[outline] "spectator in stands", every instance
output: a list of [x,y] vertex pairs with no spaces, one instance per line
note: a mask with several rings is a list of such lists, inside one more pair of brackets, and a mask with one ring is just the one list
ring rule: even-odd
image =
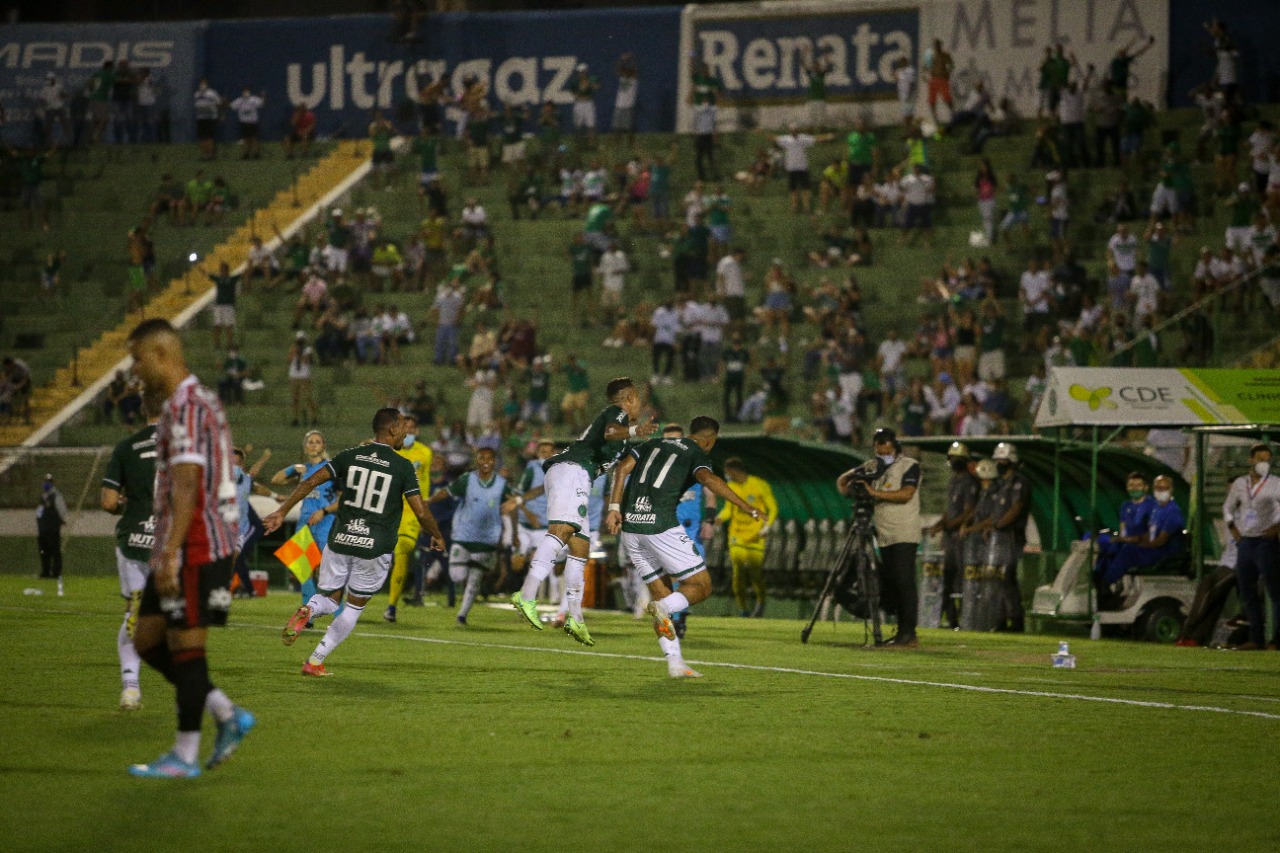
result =
[[573,353],[569,353],[563,366],[559,369],[564,374],[567,388],[561,402],[561,411],[567,424],[575,434],[585,427],[590,390],[589,376],[585,364]]
[[315,113],[303,102],[299,101],[295,106],[290,119],[290,130],[284,141],[284,147],[286,159],[293,159],[298,153],[302,156],[309,156],[311,152],[311,145],[315,138],[317,121]]
[[194,110],[201,160],[215,160],[218,125],[224,106],[224,100],[217,92],[209,86],[207,79],[202,78],[194,94]]
[[674,383],[671,376],[678,339],[683,329],[679,311],[672,299],[668,299],[654,310],[650,321],[653,331],[651,347],[652,376],[650,381],[653,385]]
[[[168,142],[167,110],[162,114],[159,105],[161,89],[150,69],[145,67],[138,70],[136,78],[135,91],[137,127],[136,140],[143,143]],[[165,116],[163,129],[161,125],[161,116]]]
[[[1085,134],[1086,96],[1092,81],[1093,67],[1089,66],[1082,80],[1069,79],[1061,92],[1057,110],[1062,144],[1064,164],[1066,168],[1088,167],[1090,163]],[[1071,66],[1078,72],[1079,67],[1073,53],[1070,58]]]
[[1135,96],[1126,103],[1122,113],[1120,151],[1123,165],[1128,165],[1142,153],[1146,131],[1154,124],[1154,113],[1152,108]]
[[1107,242],[1107,257],[1114,262],[1119,272],[1128,277],[1133,275],[1137,262],[1139,243],[1138,238],[1130,232],[1128,225],[1122,222],[1117,225],[1116,230]]
[[244,284],[246,292],[250,291],[251,282],[255,277],[263,280],[264,285],[269,287],[274,281],[276,276],[279,272],[279,264],[273,253],[265,247],[260,236],[255,235],[250,238],[250,248],[247,255]]
[[589,73],[588,65],[579,62],[576,69],[576,75],[572,83],[572,90],[574,98],[573,111],[573,127],[575,132],[588,134],[588,146],[594,148],[597,123],[596,116],[595,97],[600,87],[599,81]]
[[114,79],[114,61],[106,60],[100,69],[90,76],[86,83],[87,97],[91,127],[91,143],[96,145],[101,141],[110,121],[110,100]]
[[739,246],[721,258],[716,267],[715,293],[723,301],[724,307],[732,323],[736,326],[746,319],[745,284],[746,275],[741,264],[745,258],[745,250]]
[[1121,98],[1127,99],[1132,65],[1134,61],[1154,45],[1155,38],[1152,34],[1144,44],[1140,36],[1136,36],[1124,46],[1118,49],[1109,66],[1109,81],[1112,89],[1116,91]]
[[229,264],[223,260],[216,275],[204,271],[215,287],[215,297],[212,308],[213,316],[213,344],[216,350],[220,345],[228,349],[232,346],[236,320],[236,304],[242,275],[232,275]]
[[715,155],[717,105],[725,87],[720,77],[712,73],[706,61],[697,61],[692,74],[691,100],[693,110],[692,125],[695,147],[695,170],[699,180],[720,180]]
[[951,90],[950,80],[954,67],[954,58],[945,50],[941,39],[935,39],[932,47],[925,52],[923,63],[924,70],[928,77],[928,87],[927,98],[931,116],[935,124],[941,124],[937,111],[937,102],[941,99],[947,106],[949,114],[954,114],[954,107]]
[[231,343],[223,360],[222,371],[222,376],[218,384],[219,397],[224,404],[243,403],[243,383],[248,374],[248,364],[241,354],[237,346]]
[[172,174],[166,173],[163,176],[149,209],[149,216],[153,219],[161,214],[167,214],[170,224],[181,224],[184,194],[182,187],[177,183]]
[[1025,237],[1030,238],[1031,234],[1029,220],[1030,197],[1028,188],[1017,173],[1011,173],[1006,186],[1006,198],[1008,206],[1008,210],[1000,225],[1000,231],[1003,235],[1008,232],[1016,225],[1021,225]]
[[626,254],[622,250],[616,240],[610,244],[610,249],[601,256],[596,271],[601,279],[601,294],[600,305],[604,323],[612,325],[623,308],[623,294],[626,276],[632,269]]
[[1203,25],[1212,38],[1216,64],[1213,81],[1222,91],[1229,105],[1239,101],[1237,66],[1239,55],[1225,23],[1215,17]]
[[791,209],[793,213],[802,211],[808,213],[811,209],[811,196],[810,169],[808,159],[808,149],[818,143],[829,141],[833,138],[833,134],[821,134],[816,136],[800,132],[799,125],[793,122],[788,125],[788,133],[774,137],[774,145],[783,152],[783,166],[787,173]]
[[228,105],[237,115],[239,127],[239,137],[242,148],[241,159],[257,159],[261,158],[260,135],[260,111],[265,103],[265,92],[255,96],[246,85],[239,96]]
[[1049,214],[1049,239],[1056,257],[1064,257],[1067,251],[1068,241],[1067,231],[1070,217],[1070,205],[1066,179],[1062,172],[1055,170],[1047,174]]
[[932,246],[933,238],[933,225],[932,218],[934,202],[935,183],[933,178],[920,163],[912,165],[912,172],[903,178],[900,183],[905,210],[903,223],[904,231],[900,241],[905,244],[909,241],[914,242],[916,232],[923,233],[926,243]]
[[995,223],[997,203],[996,196],[998,189],[998,181],[989,159],[983,158],[980,163],[974,182],[974,188],[979,212],[983,225],[983,234],[988,246],[995,244],[996,236]]
[[1153,225],[1149,226],[1143,236],[1146,247],[1147,264],[1149,272],[1158,280],[1163,290],[1169,290],[1172,285],[1170,273],[1170,263],[1172,248],[1175,241],[1173,235],[1163,222],[1158,222]]
[[[1120,166],[1120,128],[1124,110],[1124,98],[1110,83],[1105,75],[1095,90],[1088,110],[1094,117],[1094,141],[1095,149],[1094,164],[1101,168],[1107,166],[1107,149],[1111,151],[1111,165]],[[1090,64],[1089,71],[1094,70]]]
[[51,147],[47,150],[27,149],[21,152],[13,148],[8,149],[8,154],[17,161],[20,195],[23,212],[23,227],[29,229],[34,227],[35,217],[39,217],[42,229],[47,232],[50,228],[48,209],[41,191],[41,185],[44,180],[43,168],[45,160],[55,150]]
[[1019,301],[1024,318],[1024,336],[1022,350],[1024,354],[1034,349],[1043,350],[1046,336],[1052,322],[1052,285],[1047,263],[1041,262],[1034,258],[1029,261],[1027,270],[1021,276],[1019,290]]
[[635,53],[628,51],[620,56],[615,66],[615,72],[618,78],[612,122],[612,133],[623,135],[627,146],[633,146],[635,139],[635,117],[638,89],[638,67]]
[[288,355],[288,376],[291,394],[292,426],[299,427],[301,419],[305,418],[308,425],[315,425],[318,421],[318,408],[312,393],[312,370],[316,355],[304,332],[297,331]]
[[[67,105],[69,98],[68,93],[55,73],[50,72],[45,75],[45,84],[40,90],[38,98],[37,116],[40,140],[43,145],[52,147],[59,142],[59,135],[64,146],[69,146],[74,142]],[[55,127],[59,133],[55,135]]]

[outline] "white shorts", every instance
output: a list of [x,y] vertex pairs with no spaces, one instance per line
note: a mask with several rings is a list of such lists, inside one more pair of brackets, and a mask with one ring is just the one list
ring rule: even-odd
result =
[[1151,216],[1157,216],[1163,213],[1170,215],[1179,213],[1176,193],[1174,189],[1163,184],[1157,184],[1153,192],[1150,210]]
[[650,582],[665,574],[679,581],[705,569],[705,562],[682,526],[677,526],[658,534],[644,534],[626,533],[623,540],[623,547],[630,561],[636,568],[642,580]]
[[214,304],[212,308],[213,325],[216,327],[234,327],[236,317],[235,306]]
[[1249,226],[1241,227],[1233,226],[1227,228],[1225,232],[1225,240],[1226,246],[1234,252],[1244,252],[1246,249],[1251,248],[1249,238]]
[[141,591],[145,585],[150,569],[149,562],[127,558],[118,547],[116,550],[117,566],[122,597],[129,598],[136,592]]
[[329,272],[346,273],[349,263],[349,251],[345,249],[338,249],[333,247],[329,247],[326,253],[326,267]]
[[528,555],[532,553],[542,541],[548,531],[544,528],[540,529],[533,529],[522,526],[517,526],[517,549],[520,553]]
[[525,159],[526,151],[526,145],[524,141],[513,143],[504,143],[502,149],[501,162],[505,164],[517,163]]
[[469,569],[476,568],[485,571],[491,570],[495,565],[496,551],[471,551],[464,544],[454,543],[450,549],[449,558],[449,570],[451,580],[455,583],[460,583],[466,580]]
[[575,463],[564,462],[551,466],[545,475],[544,486],[547,502],[547,517],[549,524],[562,523],[573,527],[584,537],[590,538],[591,533],[588,506],[591,484],[591,479],[587,471]]
[[573,120],[573,127],[576,129],[584,128],[591,129],[595,129],[596,125],[596,111],[594,101],[588,100],[578,100],[574,102],[572,114]]
[[323,592],[330,592],[346,588],[349,592],[362,596],[371,596],[380,591],[389,574],[393,558],[393,554],[384,554],[372,559],[361,558],[336,552],[326,547],[323,553],[319,571],[318,587]]

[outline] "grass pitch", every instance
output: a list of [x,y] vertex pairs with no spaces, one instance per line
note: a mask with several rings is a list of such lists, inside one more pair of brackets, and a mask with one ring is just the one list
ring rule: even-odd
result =
[[120,614],[114,579],[71,579],[66,598],[21,596],[31,578],[0,577],[0,771],[0,849],[141,851],[294,850],[834,850],[1274,850],[1280,847],[1273,795],[1280,729],[1280,654],[1186,650],[1131,643],[1073,641],[1078,670],[1050,669],[1056,639],[924,632],[918,653],[863,650],[861,626],[820,624],[807,647],[799,643],[800,622],[692,616],[684,654],[707,677],[694,681],[669,681],[649,625],[611,612],[588,616],[598,646],[583,650],[561,633],[523,628],[510,610],[478,606],[464,631],[443,606],[403,610],[399,625],[383,624],[377,598],[352,637],[328,659],[335,678],[305,681],[297,671],[321,633],[309,631],[292,649],[281,646],[278,631],[298,599],[283,592],[233,607],[231,627],[211,639],[211,675],[230,696],[258,714],[259,724],[230,763],[194,781],[136,780],[124,773],[129,762],[150,760],[172,745],[173,692],[148,670],[143,677],[144,710],[130,715],[116,710],[119,686],[114,640]]

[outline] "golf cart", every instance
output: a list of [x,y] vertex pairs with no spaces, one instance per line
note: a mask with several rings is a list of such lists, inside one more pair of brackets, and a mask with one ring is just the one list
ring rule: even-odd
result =
[[1087,622],[1093,618],[1106,633],[1108,629],[1140,639],[1171,644],[1177,637],[1194,599],[1197,585],[1188,555],[1183,554],[1137,573],[1128,573],[1117,585],[1118,607],[1099,608],[1091,570],[1093,551],[1090,541],[1072,542],[1067,557],[1061,565],[1053,582],[1036,588],[1030,614],[1049,619]]

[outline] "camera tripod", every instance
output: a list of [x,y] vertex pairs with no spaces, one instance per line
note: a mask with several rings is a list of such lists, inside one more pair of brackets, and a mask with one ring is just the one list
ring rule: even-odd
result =
[[883,643],[880,607],[879,585],[881,565],[871,517],[871,508],[859,502],[855,507],[853,525],[827,577],[811,618],[801,633],[801,641],[806,644],[827,599],[832,599],[856,617],[863,619],[864,631],[869,631],[869,637],[864,635],[864,644],[868,639],[878,646]]

